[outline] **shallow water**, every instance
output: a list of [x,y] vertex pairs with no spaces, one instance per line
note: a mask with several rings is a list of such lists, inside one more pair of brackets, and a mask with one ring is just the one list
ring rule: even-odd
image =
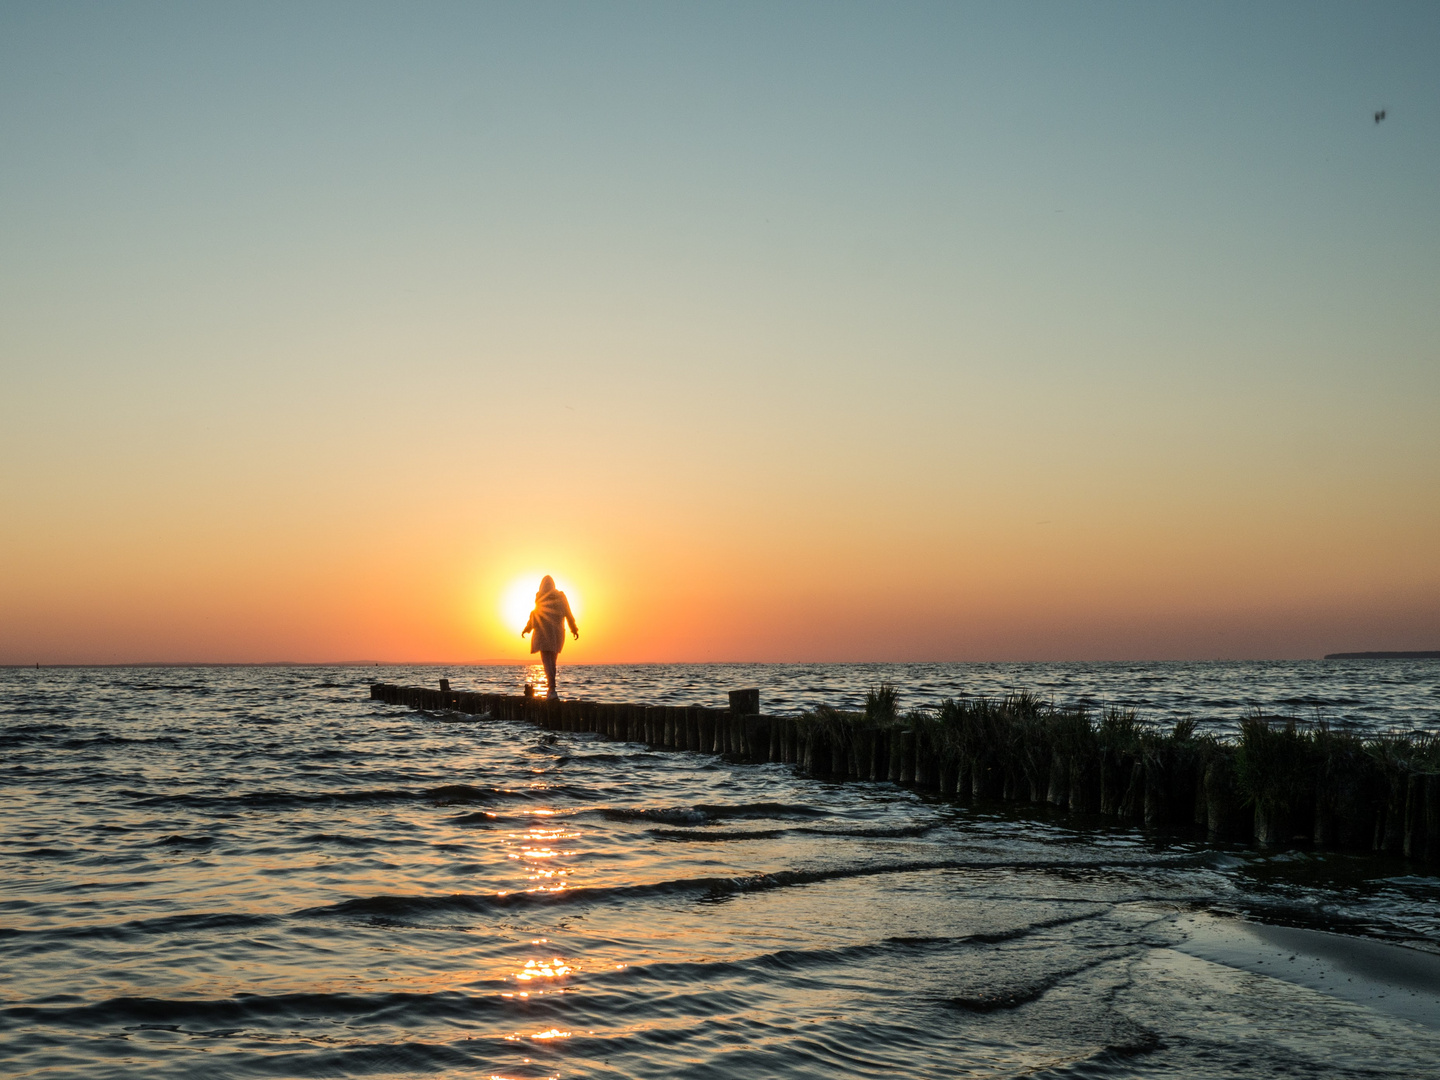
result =
[[[1400,860],[1208,849],[1181,835],[1149,835],[1036,811],[947,805],[889,785],[819,783],[778,765],[750,766],[512,724],[409,711],[368,701],[366,668],[15,670],[0,672],[4,791],[0,814],[0,1053],[13,1076],[998,1076],[1440,1076],[1440,1030],[1315,989],[1182,951],[1198,912],[1233,912],[1288,925],[1330,928],[1440,951],[1440,879]],[[877,669],[735,668],[564,669],[569,688],[601,698],[716,704],[735,685],[761,685],[770,709],[862,694]],[[912,703],[947,694],[1081,686],[1124,704],[1126,666],[1013,665],[946,688],[936,667],[916,665],[898,680]],[[1382,679],[1352,718],[1383,726],[1413,726],[1372,702],[1397,700],[1413,719],[1434,705],[1434,685],[1397,683],[1405,668],[1370,665]],[[1222,696],[1272,712],[1281,678],[1270,680],[1214,677],[1189,711],[1223,722]],[[460,686],[514,686],[520,668],[444,671]],[[1135,690],[1155,713],[1184,705],[1177,676]],[[1364,695],[1364,675],[1321,676],[1327,700]],[[384,670],[388,681],[432,683],[439,669]]]

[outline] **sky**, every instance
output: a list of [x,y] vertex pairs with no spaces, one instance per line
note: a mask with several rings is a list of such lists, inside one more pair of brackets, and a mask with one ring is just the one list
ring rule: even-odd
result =
[[514,602],[549,572],[572,594],[582,631],[561,662],[1301,658],[1339,650],[1440,648],[1440,7],[1434,4],[1108,3],[51,4],[3,2],[0,24],[0,663],[472,661],[525,658]]

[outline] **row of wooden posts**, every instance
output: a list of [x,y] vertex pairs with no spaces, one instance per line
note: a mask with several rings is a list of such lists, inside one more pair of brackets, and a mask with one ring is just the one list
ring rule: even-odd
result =
[[530,723],[549,730],[590,733],[658,748],[719,754],[743,763],[788,763],[811,775],[829,780],[886,781],[952,798],[1043,803],[1077,813],[1101,815],[1121,823],[1202,831],[1211,840],[1284,846],[1300,838],[1321,847],[1390,853],[1421,861],[1440,862],[1440,774],[1398,774],[1353,795],[1353,807],[1336,798],[1310,800],[1309,808],[1283,810],[1248,799],[1236,776],[1236,747],[1211,741],[1162,739],[1143,749],[1110,750],[1102,745],[1069,754],[1053,747],[1035,769],[1014,764],[1017,755],[963,748],[940,724],[912,719],[877,723],[859,722],[856,714],[762,716],[757,688],[730,692],[730,708],[657,706],[566,700],[454,690],[443,680],[441,689],[373,684],[371,699],[416,709],[455,712]]

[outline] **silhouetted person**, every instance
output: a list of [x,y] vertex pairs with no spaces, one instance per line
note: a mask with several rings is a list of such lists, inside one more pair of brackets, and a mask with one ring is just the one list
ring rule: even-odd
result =
[[547,698],[556,700],[556,661],[564,643],[564,632],[566,622],[577,641],[578,629],[564,592],[557,589],[551,576],[545,575],[535,598],[535,606],[522,633],[522,637],[532,632],[531,652],[540,652],[547,679]]

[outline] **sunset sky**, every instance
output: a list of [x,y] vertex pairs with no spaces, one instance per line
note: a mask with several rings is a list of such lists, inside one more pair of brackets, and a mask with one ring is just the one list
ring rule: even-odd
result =
[[1357,649],[1440,647],[1440,4],[65,4],[5,2],[0,19],[0,662],[475,660],[527,655],[505,599],[551,572],[574,596],[582,634],[563,661],[1290,658]]

